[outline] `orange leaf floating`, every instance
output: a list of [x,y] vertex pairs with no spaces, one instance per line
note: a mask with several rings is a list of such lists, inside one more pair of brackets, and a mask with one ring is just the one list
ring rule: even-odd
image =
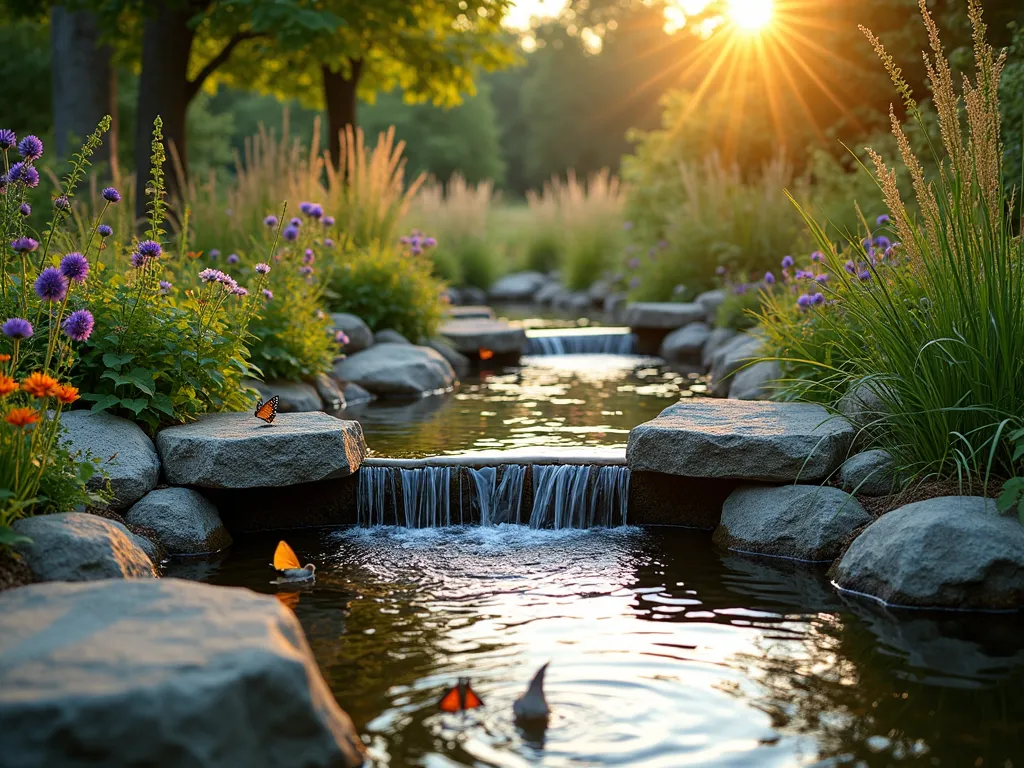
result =
[[275,552],[273,565],[276,570],[301,569],[301,565],[296,554],[288,544],[282,540],[279,543]]
[[437,704],[442,711],[452,713],[484,706],[483,702],[471,688],[469,678],[460,678],[457,684],[448,690]]
[[479,356],[481,360],[488,360],[494,357],[494,351],[484,348],[479,348]]
[[16,427],[22,428],[38,422],[39,417],[38,413],[33,409],[27,408],[17,408],[11,410],[5,417],[6,422]]

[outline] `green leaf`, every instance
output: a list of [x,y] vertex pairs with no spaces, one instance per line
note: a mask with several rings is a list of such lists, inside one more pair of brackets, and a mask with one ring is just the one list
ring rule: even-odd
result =
[[132,361],[134,358],[134,354],[127,354],[119,355],[112,353],[105,353],[102,359],[105,366],[109,368],[118,368],[122,365]]
[[108,370],[101,375],[101,379],[107,379],[113,381],[116,386],[122,386],[133,383],[131,379],[127,376]]
[[158,393],[151,398],[150,404],[153,408],[171,417],[175,416],[173,401],[166,394]]
[[109,394],[97,400],[91,409],[91,412],[99,412],[118,405],[121,401],[117,395]]
[[30,543],[31,539],[17,533],[10,526],[4,525],[0,525],[0,546],[6,546],[8,547],[23,543]]
[[140,398],[136,399],[122,398],[119,403],[124,407],[132,411],[137,416],[146,408],[149,402],[148,400]]
[[151,396],[154,394],[156,385],[154,381],[152,372],[148,369],[141,367],[135,367],[130,370],[129,377],[132,383],[140,390],[146,394]]

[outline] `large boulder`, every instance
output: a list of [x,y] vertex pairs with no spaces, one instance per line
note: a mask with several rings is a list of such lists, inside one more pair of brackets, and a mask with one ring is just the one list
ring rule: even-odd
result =
[[470,359],[465,355],[458,351],[448,340],[443,337],[435,337],[427,340],[426,345],[435,351],[447,360],[457,375],[463,375],[469,370],[470,364]]
[[[155,487],[159,479],[160,462],[152,440],[134,423],[105,412],[72,411],[61,414],[61,423],[66,429],[65,443],[70,451],[90,452],[92,456],[103,460],[100,466],[109,479],[114,498],[110,505],[115,511],[127,508]],[[93,490],[101,488],[105,481],[98,472],[87,484]]]
[[808,561],[831,561],[840,555],[846,539],[858,529],[871,523],[872,518],[853,497],[837,488],[813,485],[786,485],[778,487],[742,487],[733,492],[723,506],[721,522],[713,537],[715,543],[735,550]]
[[125,520],[131,524],[145,527],[155,532],[158,542],[172,555],[190,555],[209,554],[225,548],[232,543],[232,538],[222,523],[216,507],[198,492],[187,488],[174,487],[151,491],[125,514]]
[[623,322],[633,328],[670,330],[682,327],[694,322],[703,321],[707,315],[704,307],[696,303],[654,302],[634,302],[626,306]]
[[691,477],[730,478],[775,482],[815,482],[828,477],[845,458],[853,437],[853,429],[844,419],[831,417],[823,407],[813,404],[691,398],[669,407],[654,419],[634,428],[628,437],[627,462],[631,469]]
[[372,346],[375,341],[373,332],[365,322],[357,316],[349,313],[332,313],[330,317],[334,331],[343,331],[350,341],[343,347],[346,353],[351,354],[361,351]]
[[702,293],[697,296],[694,301],[705,309],[707,323],[714,323],[719,308],[726,300],[728,295],[726,291],[722,289],[713,289]]
[[527,271],[507,275],[501,278],[490,287],[489,296],[496,301],[515,302],[532,301],[539,289],[550,281],[548,277],[538,272]]
[[465,286],[460,289],[462,304],[467,305],[482,305],[486,304],[488,297],[487,292],[475,286]]
[[431,348],[406,344],[378,344],[373,347],[339,361],[334,364],[334,373],[337,378],[357,384],[376,395],[398,397],[418,397],[452,387],[457,379],[452,367],[444,357]]
[[899,478],[893,459],[886,450],[870,450],[855,455],[846,460],[841,467],[839,478],[841,486],[846,490],[867,496],[880,496],[892,494],[898,490]]
[[711,330],[703,348],[701,360],[702,366],[706,369],[710,369],[715,355],[724,345],[737,335],[736,331],[730,328],[715,328]]
[[832,570],[832,578],[841,589],[870,596],[888,604],[928,608],[991,610],[1024,608],[1024,526],[1014,517],[999,515],[995,500],[978,497],[938,497],[907,505],[882,516],[860,534]]
[[121,523],[91,514],[72,512],[31,517],[17,521],[13,524],[14,531],[30,540],[16,544],[17,550],[39,581],[83,581],[118,578],[152,578],[156,576],[152,560],[135,536]]
[[748,400],[766,400],[771,399],[777,388],[777,383],[783,376],[781,366],[777,360],[765,360],[742,367],[733,375],[728,394],[729,399]]
[[362,765],[364,750],[349,718],[339,707],[321,675],[295,614],[275,599],[246,589],[217,587],[174,579],[35,585],[0,593],[0,730],[4,735],[2,764],[14,766],[130,766],[218,768],[281,765],[339,768]]
[[495,354],[521,354],[527,343],[526,332],[521,328],[514,328],[506,322],[492,319],[468,319],[449,321],[441,327],[440,334],[462,355],[478,356],[481,350],[489,350]]
[[669,362],[687,363],[694,364],[700,360],[702,350],[712,331],[704,322],[695,322],[670,332],[662,342],[658,355]]
[[412,343],[405,336],[395,329],[387,328],[379,330],[375,334],[375,343],[389,343],[408,344]]
[[302,381],[291,381],[277,380],[269,382],[261,382],[254,379],[246,379],[242,382],[247,386],[257,390],[261,399],[268,400],[275,396],[279,397],[278,409],[280,413],[288,413],[320,411],[325,407],[315,386]]
[[270,425],[254,419],[250,413],[221,413],[204,416],[195,422],[162,430],[157,436],[157,447],[162,460],[166,477],[170,484],[215,488],[244,488],[285,486],[347,476],[359,469],[366,452],[362,429],[358,422],[341,420],[323,413],[282,414]]
[[746,365],[759,358],[762,353],[763,339],[759,336],[751,334],[742,333],[735,336],[720,347],[712,358],[710,374],[711,382],[711,393],[717,397],[727,397],[731,388],[734,374]]

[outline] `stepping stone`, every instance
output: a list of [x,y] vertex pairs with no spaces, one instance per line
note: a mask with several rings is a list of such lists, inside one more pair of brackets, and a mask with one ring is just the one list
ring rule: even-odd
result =
[[223,413],[204,416],[194,423],[167,428],[158,433],[156,442],[168,484],[216,488],[242,488],[286,486],[345,476],[357,471],[367,451],[359,422],[341,420],[323,413],[314,413],[281,414],[270,426],[256,419],[249,413]]
[[688,477],[731,478],[772,482],[814,482],[827,478],[846,457],[855,432],[845,419],[832,417],[823,407],[814,404],[693,398],[669,407],[654,419],[633,429],[628,437],[627,464],[634,470],[658,472]]
[[506,322],[488,319],[477,320],[455,320],[445,323],[440,330],[440,334],[449,340],[458,352],[477,357],[481,349],[489,350],[495,354],[521,354],[527,344],[526,332],[520,328],[513,328]]
[[1014,516],[1000,515],[994,500],[977,497],[937,497],[910,504],[883,515],[859,535],[830,573],[836,585],[842,589],[872,597],[887,604],[929,608],[989,610],[1024,608],[1024,527]]
[[128,523],[148,528],[154,531],[160,544],[172,555],[197,555],[214,553],[231,545],[232,539],[222,523],[216,507],[198,492],[188,488],[175,487],[154,490],[134,505],[124,516]]
[[78,767],[87,765],[227,768],[235,766],[298,765],[314,768],[353,768],[364,763],[364,750],[355,729],[325,683],[294,613],[272,597],[237,588],[218,587],[175,579],[35,584],[0,593],[0,727],[5,765]]
[[456,375],[450,363],[436,351],[428,347],[397,343],[383,343],[335,362],[333,370],[335,377],[344,381],[356,383],[375,395],[395,397],[417,398],[451,388],[457,381]]
[[453,320],[469,320],[494,319],[495,315],[491,307],[484,305],[472,305],[468,306],[454,306],[449,308],[446,315]]
[[658,329],[671,330],[682,327],[694,322],[705,321],[707,311],[702,305],[695,303],[657,302],[635,302],[627,305],[625,310],[624,323],[635,329]]

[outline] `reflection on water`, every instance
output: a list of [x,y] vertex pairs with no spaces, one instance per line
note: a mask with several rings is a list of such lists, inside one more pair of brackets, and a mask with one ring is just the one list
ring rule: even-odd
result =
[[[820,569],[715,553],[705,534],[673,530],[533,531],[516,526],[424,530],[368,529],[299,532],[289,537],[302,559],[318,562],[317,584],[284,597],[301,620],[327,681],[369,744],[377,765],[476,766],[692,766],[893,765],[1024,766],[1024,616],[893,614],[837,598]],[[244,538],[206,570],[205,580],[273,592],[267,562],[276,540],[271,535]],[[551,660],[546,691],[554,713],[548,730],[524,732],[511,719],[511,705],[541,663]],[[463,716],[440,714],[436,705],[445,688],[467,674],[488,706]]]
[[522,366],[481,370],[465,378],[456,392],[412,401],[379,401],[346,409],[338,415],[362,422],[371,456],[415,457],[491,449],[598,446],[625,447],[630,428],[652,418],[680,398],[706,392],[706,384],[694,374],[686,375],[671,371],[659,359],[624,355],[562,355],[523,357]]

